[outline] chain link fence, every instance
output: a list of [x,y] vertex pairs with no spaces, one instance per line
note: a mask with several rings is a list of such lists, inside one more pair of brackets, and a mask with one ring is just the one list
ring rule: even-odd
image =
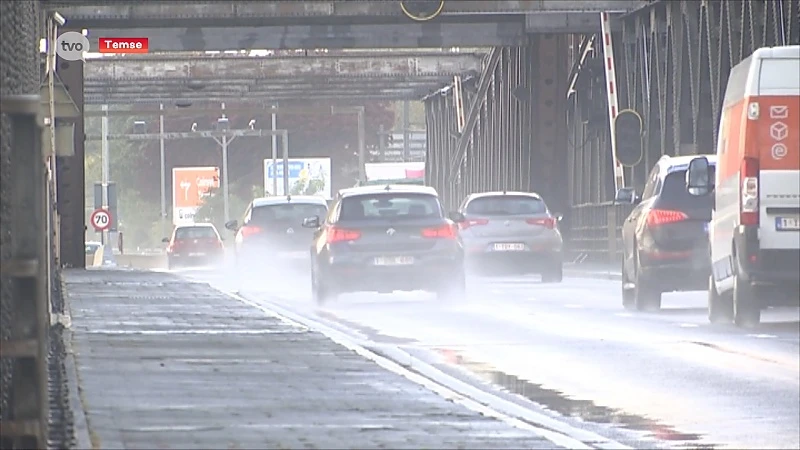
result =
[[[57,317],[65,312],[58,266],[52,240],[43,235],[49,232],[54,237],[54,230],[40,225],[55,222],[47,220],[47,210],[55,211],[54,191],[38,185],[46,179],[46,169],[41,158],[41,116],[35,116],[40,104],[34,96],[38,95],[42,80],[39,41],[43,34],[43,17],[39,1],[0,1],[0,94],[3,108],[0,117],[0,262],[0,338],[3,342],[0,364],[0,448],[75,448],[65,364],[66,349],[63,335],[64,327],[59,323],[51,324],[50,317]],[[30,177],[30,183],[20,182],[25,177]]]

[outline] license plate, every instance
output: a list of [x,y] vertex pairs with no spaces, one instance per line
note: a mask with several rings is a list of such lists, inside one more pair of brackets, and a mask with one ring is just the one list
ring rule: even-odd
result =
[[777,231],[796,231],[800,230],[800,217],[776,217],[775,222],[775,226]]
[[189,256],[192,257],[197,257],[206,256],[206,254],[201,252],[197,252],[193,253],[189,253]]
[[497,243],[493,245],[493,251],[521,251],[525,250],[524,244],[518,243]]
[[414,263],[414,258],[409,256],[397,256],[395,257],[376,257],[374,260],[374,264],[378,266],[389,266],[406,265],[410,265]]

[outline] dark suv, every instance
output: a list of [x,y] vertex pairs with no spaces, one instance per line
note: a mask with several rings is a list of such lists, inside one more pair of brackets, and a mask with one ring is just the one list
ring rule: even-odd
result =
[[[628,188],[620,189],[614,203],[632,203],[636,205],[625,221],[622,228],[623,254],[621,270],[623,304],[627,309],[650,310],[660,310],[662,292],[702,290],[707,288],[710,270],[708,227],[712,212],[712,198],[708,195],[696,196],[687,191],[685,178],[689,163],[694,156],[674,157],[663,156],[650,172],[641,197]],[[715,166],[715,158],[708,155],[711,171]]]

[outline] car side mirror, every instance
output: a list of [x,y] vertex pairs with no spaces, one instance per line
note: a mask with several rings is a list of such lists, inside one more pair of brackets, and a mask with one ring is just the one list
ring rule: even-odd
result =
[[448,214],[448,218],[454,222],[457,223],[461,223],[467,221],[463,213],[457,211],[453,211]]
[[307,228],[316,229],[314,228],[319,228],[320,224],[320,218],[317,216],[313,216],[309,217],[303,218],[302,227]]
[[690,195],[697,196],[704,196],[711,192],[714,183],[710,180],[710,168],[708,159],[705,157],[698,157],[691,160],[687,171],[686,172],[686,186]]
[[161,240],[162,243],[169,243],[170,241],[170,239],[166,237]]
[[634,188],[630,187],[625,187],[619,189],[616,194],[614,200],[614,204],[636,204],[640,201],[640,197],[636,193]]
[[225,228],[231,231],[237,231],[238,229],[238,221],[236,220],[230,220],[224,224]]

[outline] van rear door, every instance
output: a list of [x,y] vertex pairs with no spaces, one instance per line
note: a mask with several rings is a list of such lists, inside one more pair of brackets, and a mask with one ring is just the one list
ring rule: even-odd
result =
[[761,60],[758,86],[759,120],[756,143],[759,147],[760,245],[761,249],[800,249],[800,51],[796,54],[783,58],[765,58]]

